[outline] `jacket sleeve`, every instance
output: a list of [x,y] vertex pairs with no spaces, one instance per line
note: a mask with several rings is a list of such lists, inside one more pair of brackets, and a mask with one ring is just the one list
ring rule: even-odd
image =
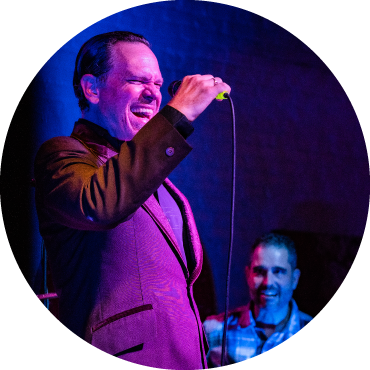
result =
[[135,136],[132,141],[123,143],[118,154],[110,159],[103,165],[99,165],[99,160],[86,148],[78,141],[70,137],[60,137],[51,139],[42,145],[35,159],[36,201],[38,211],[45,213],[49,222],[61,224],[75,229],[86,230],[104,230],[112,228],[131,217],[135,211],[139,208],[192,149],[177,130],[158,112]]

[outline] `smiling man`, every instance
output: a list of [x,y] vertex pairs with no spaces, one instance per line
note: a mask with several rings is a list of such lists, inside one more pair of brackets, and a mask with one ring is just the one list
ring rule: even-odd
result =
[[230,92],[230,87],[219,78],[211,75],[186,76],[176,94],[167,105],[160,110],[162,77],[157,60],[146,39],[139,35],[123,31],[97,35],[84,44],[77,55],[73,80],[74,90],[81,109],[81,118],[76,122],[71,136],[52,138],[42,145],[35,160],[36,200],[41,235],[44,239],[53,280],[59,299],[60,320],[70,330],[94,346],[114,356],[139,364],[158,368],[187,370],[205,368],[206,363],[202,325],[193,295],[193,283],[200,274],[202,262],[202,249],[190,206],[186,199],[166,177],[192,151],[186,139],[194,130],[192,123],[222,91]]
[[[228,320],[227,343],[226,351],[228,364],[239,362],[250,358],[267,351],[286,340],[303,328],[312,318],[308,315],[299,311],[296,303],[292,298],[293,292],[297,286],[301,271],[297,267],[297,255],[293,241],[288,237],[274,233],[270,233],[256,240],[252,247],[250,263],[245,269],[246,280],[248,284],[251,300],[247,306],[240,307],[230,312]],[[221,348],[224,314],[208,317],[204,325],[210,348],[207,357],[209,367],[221,366]]]

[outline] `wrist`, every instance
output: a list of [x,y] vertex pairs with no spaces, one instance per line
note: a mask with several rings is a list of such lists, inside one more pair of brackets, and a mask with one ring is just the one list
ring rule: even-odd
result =
[[177,110],[181,113],[191,122],[195,120],[195,118],[191,110],[185,106],[181,104],[174,102],[171,100],[167,105]]

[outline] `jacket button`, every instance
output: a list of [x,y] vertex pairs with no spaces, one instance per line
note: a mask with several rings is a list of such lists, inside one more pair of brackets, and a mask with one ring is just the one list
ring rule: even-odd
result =
[[166,154],[169,158],[170,157],[174,155],[174,151],[175,151],[173,147],[168,147],[166,150]]

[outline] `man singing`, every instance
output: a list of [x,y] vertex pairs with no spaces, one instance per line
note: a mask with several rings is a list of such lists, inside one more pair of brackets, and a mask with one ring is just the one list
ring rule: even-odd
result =
[[123,31],[97,35],[86,42],[77,55],[73,81],[75,94],[78,99],[82,115],[75,125],[71,136],[53,138],[42,145],[35,160],[36,200],[41,234],[45,241],[53,279],[59,299],[60,320],[70,330],[96,347],[112,355],[142,365],[170,369],[197,369],[206,367],[203,333],[198,311],[193,298],[193,284],[199,275],[202,263],[202,250],[191,209],[186,199],[166,177],[192,151],[186,139],[194,130],[192,123],[220,92],[231,90],[220,78],[209,75],[187,76],[170,102],[160,112],[162,78],[158,63],[146,39],[139,35]]

